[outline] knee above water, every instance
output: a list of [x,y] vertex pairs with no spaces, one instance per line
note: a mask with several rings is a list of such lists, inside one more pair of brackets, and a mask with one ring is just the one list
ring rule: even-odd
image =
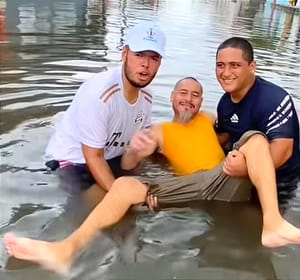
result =
[[270,148],[268,140],[262,135],[258,134],[254,134],[256,135],[251,136],[240,148],[239,150],[246,155],[246,154],[251,153],[259,153],[266,152],[270,151]]
[[264,136],[259,134],[256,134],[252,136],[248,141],[249,144],[257,146],[261,148],[264,148],[265,147],[269,148],[269,143],[268,141]]
[[113,182],[112,188],[121,195],[124,196],[129,196],[133,198],[137,198],[138,202],[137,203],[141,202],[140,200],[145,198],[147,193],[147,187],[143,183],[136,179],[132,177],[120,177]]
[[114,181],[113,186],[118,187],[127,188],[131,186],[137,184],[135,183],[140,182],[137,179],[130,177],[123,176],[118,178]]

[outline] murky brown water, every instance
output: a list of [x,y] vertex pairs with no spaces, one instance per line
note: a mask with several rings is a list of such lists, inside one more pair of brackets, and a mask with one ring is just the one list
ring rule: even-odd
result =
[[[1,103],[0,122],[1,137],[0,236],[0,278],[4,280],[35,279],[61,279],[57,276],[21,261],[12,260],[7,263],[7,257],[2,245],[2,238],[5,231],[12,230],[27,236],[51,240],[61,238],[79,224],[84,215],[78,201],[68,199],[64,193],[58,189],[56,177],[44,170],[42,156],[57,113],[66,109],[80,83],[90,74],[120,63],[120,51],[125,28],[143,19],[158,21],[168,35],[167,55],[153,86],[156,93],[153,114],[153,122],[169,119],[172,113],[169,103],[169,93],[175,81],[184,76],[194,76],[203,82],[205,90],[205,109],[215,110],[218,99],[222,93],[214,75],[215,51],[220,42],[233,35],[244,36],[250,39],[254,44],[258,66],[258,74],[285,87],[292,95],[297,106],[300,110],[299,72],[300,28],[299,14],[293,14],[264,5],[263,1],[234,1],[226,0],[204,1],[181,0],[144,1],[63,0],[10,0],[0,2],[0,24],[1,72],[0,99]],[[291,246],[274,250],[266,249],[260,246],[261,215],[257,206],[250,203],[234,203],[202,202],[182,208],[167,209],[156,214],[142,213],[137,216],[130,214],[119,224],[98,238],[78,261],[70,279],[229,279],[298,279],[300,272],[300,246]],[[285,216],[300,227],[300,186],[292,199],[282,205],[286,209]]]

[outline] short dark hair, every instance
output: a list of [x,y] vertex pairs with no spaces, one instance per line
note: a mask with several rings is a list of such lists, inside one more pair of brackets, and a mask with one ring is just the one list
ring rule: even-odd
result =
[[251,44],[247,39],[240,37],[231,37],[220,44],[218,48],[216,53],[216,57],[217,57],[220,50],[227,48],[236,48],[242,50],[243,55],[244,59],[250,63],[254,60],[254,53],[253,48]]

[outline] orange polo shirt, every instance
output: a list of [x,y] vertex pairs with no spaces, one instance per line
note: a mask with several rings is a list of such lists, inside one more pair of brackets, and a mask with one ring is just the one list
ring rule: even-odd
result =
[[163,153],[168,159],[178,174],[182,175],[189,174],[202,170],[209,170],[215,167],[223,161],[225,157],[224,153],[219,143],[211,121],[207,115],[199,113],[193,120],[185,124],[172,122],[162,124],[163,138]]

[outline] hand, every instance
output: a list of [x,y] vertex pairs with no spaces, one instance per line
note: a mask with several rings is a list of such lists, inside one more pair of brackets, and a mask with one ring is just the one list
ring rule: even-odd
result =
[[157,197],[149,193],[148,193],[146,198],[146,202],[148,206],[151,211],[155,211],[153,210],[158,207],[158,201]]
[[151,129],[143,129],[143,130],[136,132],[132,138],[131,142],[130,143],[122,157],[121,165],[122,169],[126,170],[130,170],[134,168],[144,159],[154,153],[158,146],[158,142],[155,134],[153,130]]
[[150,129],[143,129],[134,134],[133,138],[132,139],[128,148],[130,150],[132,150],[137,153],[139,157],[143,158],[148,156],[150,155],[155,151],[157,147],[157,143],[153,134]]
[[245,158],[243,154],[237,150],[232,150],[232,151],[227,154],[229,155],[227,155],[223,165],[223,171],[228,175],[234,177],[243,177],[248,175],[246,162]]

